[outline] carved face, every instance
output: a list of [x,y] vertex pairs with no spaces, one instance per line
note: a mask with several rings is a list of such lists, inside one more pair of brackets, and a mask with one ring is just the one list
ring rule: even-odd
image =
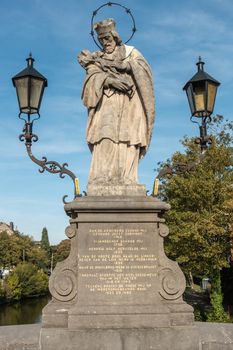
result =
[[110,54],[111,53],[115,50],[116,44],[116,43],[115,39],[111,33],[106,33],[106,34],[99,36],[98,39],[103,48],[103,49],[105,52]]

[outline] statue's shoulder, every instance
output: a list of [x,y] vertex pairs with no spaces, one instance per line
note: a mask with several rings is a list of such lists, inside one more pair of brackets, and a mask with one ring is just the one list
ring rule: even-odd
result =
[[143,55],[133,46],[125,45],[123,46],[125,46],[126,58],[129,57],[135,58]]

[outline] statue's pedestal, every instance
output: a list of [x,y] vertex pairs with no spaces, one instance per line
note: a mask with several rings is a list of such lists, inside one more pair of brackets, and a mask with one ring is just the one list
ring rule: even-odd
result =
[[94,183],[95,184],[88,184],[87,190],[88,196],[118,196],[125,196],[123,197],[130,196],[134,196],[132,197],[138,196],[145,197],[146,195],[146,189],[145,185],[137,184],[119,185],[121,184],[115,185],[102,185],[104,184],[99,185]]
[[[50,290],[53,298],[43,311],[43,320],[41,336],[41,350],[74,350],[95,350],[178,349],[197,349],[198,338],[195,334],[192,308],[183,301],[182,297],[185,287],[185,278],[177,263],[168,259],[164,253],[163,240],[169,233],[162,217],[164,212],[169,210],[169,206],[165,203],[159,201],[152,197],[140,196],[116,196],[112,197],[86,196],[65,205],[66,212],[71,217],[70,224],[66,230],[66,234],[71,240],[71,251],[69,257],[57,266],[50,278]],[[186,341],[184,348],[183,342],[184,334]]]

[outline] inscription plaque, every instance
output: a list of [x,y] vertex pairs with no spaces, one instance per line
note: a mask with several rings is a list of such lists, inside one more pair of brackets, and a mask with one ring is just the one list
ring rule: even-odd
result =
[[156,237],[149,224],[140,229],[140,225],[125,224],[121,227],[102,223],[101,226],[96,224],[88,225],[88,230],[80,232],[79,238],[82,242],[78,251],[78,299],[86,302],[111,301],[121,301],[128,300],[133,298],[135,303],[135,298],[139,300],[147,298],[154,299],[156,290],[155,279],[157,272],[157,257],[155,253]]
[[[165,211],[169,209],[168,205],[159,201],[153,197],[115,197],[93,197],[84,196],[65,206],[66,210],[71,217],[70,226],[66,233],[71,237],[71,249],[69,257],[62,262],[57,264],[50,279],[50,289],[53,299],[43,312],[43,320],[42,337],[47,342],[42,349],[55,348],[46,345],[53,343],[54,335],[54,329],[58,328],[60,335],[72,349],[121,349],[147,349],[155,347],[161,343],[162,335],[159,329],[165,329],[164,337],[169,336],[169,330],[181,327],[193,325],[193,309],[183,301],[182,294],[185,288],[185,278],[177,263],[169,259],[164,252],[163,243],[164,239],[169,233],[162,217]],[[148,343],[148,335],[151,330],[154,342]],[[134,339],[138,339],[138,332],[141,332],[141,341],[135,344]],[[132,337],[128,338],[128,332],[137,331]],[[162,347],[167,349],[165,340]],[[63,350],[64,344],[58,349]],[[159,334],[156,339],[153,334]]]

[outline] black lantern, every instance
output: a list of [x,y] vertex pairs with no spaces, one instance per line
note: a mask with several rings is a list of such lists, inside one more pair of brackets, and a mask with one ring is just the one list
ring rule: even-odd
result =
[[207,134],[207,123],[211,121],[211,115],[213,112],[217,90],[220,83],[203,70],[204,63],[199,56],[199,60],[196,64],[198,68],[198,72],[187,82],[183,88],[186,92],[191,112],[191,121],[199,125],[200,136],[194,139],[196,144],[200,145],[201,154],[198,159],[188,162],[174,162],[172,165],[168,164],[162,167],[154,182],[154,187],[152,196],[156,196],[158,192],[158,181],[166,175],[182,174],[190,171],[196,168],[201,163],[204,158],[206,149],[212,142],[212,137]]
[[[213,112],[217,90],[220,83],[203,70],[204,63],[199,56],[199,60],[197,63],[198,71],[185,85],[183,89],[186,91],[187,96],[191,112],[191,120],[199,125],[200,137],[196,138],[195,142],[200,145],[202,154],[207,148],[208,144],[212,143],[211,137],[207,135],[207,129],[206,124],[211,121],[211,115]],[[193,117],[199,119],[200,123],[193,120]]]
[[[32,152],[32,143],[38,141],[38,136],[33,133],[33,129],[34,121],[40,118],[39,112],[44,90],[47,85],[47,79],[36,70],[34,69],[33,64],[34,60],[31,55],[26,59],[27,63],[27,67],[22,71],[12,78],[13,84],[16,89],[20,111],[19,116],[20,119],[24,120],[23,133],[19,135],[19,140],[25,142],[27,152],[30,159],[40,167],[39,171],[42,173],[46,171],[53,174],[59,174],[62,179],[67,175],[73,180],[74,186],[74,196],[77,197],[82,196],[80,192],[78,179],[72,171],[67,168],[68,164],[66,163],[61,164],[56,161],[51,160],[47,160],[47,157],[42,157],[42,160],[35,157]],[[26,120],[21,114],[27,114]],[[34,115],[37,114],[36,118],[31,118],[31,115]],[[66,203],[64,199],[68,196],[63,196],[63,202]]]
[[12,78],[13,84],[16,88],[19,106],[20,110],[20,114],[23,113],[27,114],[29,119],[31,114],[38,114],[39,116],[39,111],[44,89],[47,85],[47,79],[36,70],[34,69],[33,64],[34,60],[31,55],[26,59],[27,63],[27,67],[22,71],[16,75]]
[[220,83],[204,71],[203,67],[205,63],[201,59],[199,56],[199,60],[197,63],[198,71],[186,84],[183,88],[186,92],[192,116],[201,118],[204,117],[209,117],[213,112],[217,89]]

